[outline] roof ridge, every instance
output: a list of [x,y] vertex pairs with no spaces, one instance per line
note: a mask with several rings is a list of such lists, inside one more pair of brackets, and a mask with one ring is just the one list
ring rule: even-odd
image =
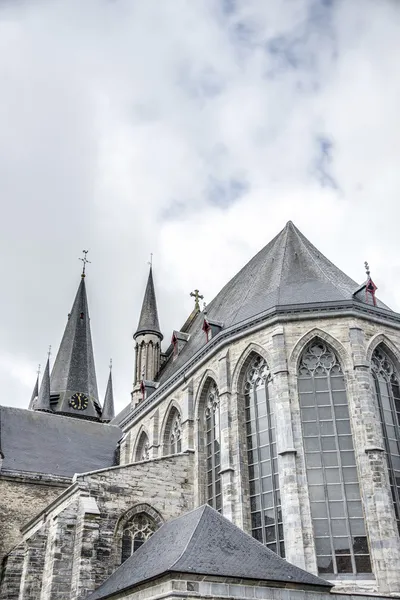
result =
[[[190,536],[188,541],[178,558],[176,559],[170,567],[171,571],[175,565],[179,562],[187,550],[196,532],[203,517],[205,511],[208,506],[209,505],[205,504],[202,506],[198,507],[187,513],[185,513],[185,515],[189,514],[198,510],[202,509],[201,514],[191,535]],[[182,517],[178,517],[176,518],[180,518]]]
[[280,269],[279,281],[277,289],[277,304],[279,304],[280,297],[281,291],[281,286],[283,274],[283,268],[285,263],[285,259],[287,250],[288,242],[288,230],[290,226],[293,226],[293,222],[289,221],[284,228],[281,233],[284,232],[285,237],[284,246],[284,250],[283,250],[281,262]]
[[[313,263],[318,269],[320,272],[331,284],[340,289],[340,291],[344,298],[346,298],[346,293],[342,286],[338,281],[334,281],[321,267],[319,263],[318,263],[310,250],[309,245],[314,246],[307,240],[308,244],[304,242],[303,236],[299,230],[295,227],[292,222],[293,229],[297,237],[309,256]],[[321,255],[338,270],[338,268],[328,259],[316,248],[315,247],[320,257]]]

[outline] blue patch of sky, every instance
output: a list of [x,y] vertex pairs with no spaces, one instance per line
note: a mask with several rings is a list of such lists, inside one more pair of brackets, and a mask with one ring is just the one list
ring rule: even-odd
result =
[[[302,71],[302,74],[318,74],[318,69],[320,62],[320,56],[321,48],[330,55],[331,60],[335,60],[337,53],[336,40],[333,21],[333,9],[334,5],[331,0],[310,0],[304,19],[291,30],[277,35],[266,41],[265,50],[270,60],[269,66],[266,75],[270,79],[289,71]],[[310,90],[308,85],[305,90]]]
[[313,170],[314,175],[323,188],[330,188],[337,191],[339,188],[338,184],[331,173],[330,170],[333,160],[333,152],[334,146],[333,141],[323,134],[316,137],[316,142],[317,148],[316,157],[314,161]]
[[239,178],[232,178],[224,181],[214,177],[210,177],[206,191],[206,198],[210,204],[223,208],[227,208],[241,198],[245,194],[248,192],[250,187],[247,181]]

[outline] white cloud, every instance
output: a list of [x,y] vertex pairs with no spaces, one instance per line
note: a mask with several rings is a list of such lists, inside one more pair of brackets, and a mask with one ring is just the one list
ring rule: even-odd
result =
[[[38,1],[1,4],[0,12],[0,132],[0,196],[4,204],[0,228],[0,249],[5,259],[0,267],[3,290],[0,315],[0,351],[24,375],[18,383],[9,368],[3,370],[4,404],[28,405],[37,362],[43,362],[48,343],[57,348],[79,279],[78,257],[85,246],[91,250],[87,280],[99,384],[104,392],[109,355],[113,355],[115,386],[119,409],[128,401],[133,369],[132,334],[136,325],[146,278],[148,256],[153,251],[161,323],[168,342],[172,329],[180,326],[193,305],[188,292],[198,286],[208,299],[290,219],[334,262],[356,280],[364,279],[363,263],[367,258],[382,299],[400,311],[400,263],[398,248],[400,128],[397,114],[400,103],[400,76],[396,59],[400,50],[400,7],[394,0],[272,0],[220,1],[84,1]],[[330,144],[329,158],[323,151]]]

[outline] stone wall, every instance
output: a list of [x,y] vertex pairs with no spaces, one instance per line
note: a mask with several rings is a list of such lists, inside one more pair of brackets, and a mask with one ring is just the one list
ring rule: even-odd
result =
[[178,456],[107,469],[76,476],[74,484],[59,497],[48,510],[41,513],[23,530],[23,539],[10,555],[0,593],[1,600],[59,600],[84,598],[88,592],[98,587],[121,563],[121,549],[122,527],[128,514],[137,507],[152,517],[157,516],[158,524],[182,514],[193,508],[193,454],[187,453]]
[[313,530],[310,510],[297,388],[297,365],[302,351],[313,338],[319,337],[334,349],[339,358],[345,377],[353,437],[374,573],[377,580],[337,581],[337,589],[379,590],[383,593],[400,592],[400,574],[396,574],[396,562],[400,561],[400,541],[396,529],[382,439],[369,378],[371,352],[379,342],[385,342],[400,364],[400,332],[396,325],[373,322],[365,318],[339,316],[318,318],[288,318],[270,325],[266,324],[221,348],[216,347],[208,358],[188,375],[185,382],[148,405],[145,410],[138,409],[137,415],[126,428],[126,435],[121,454],[121,462],[133,460],[135,447],[140,431],[148,432],[152,458],[163,453],[163,436],[171,407],[176,406],[181,411],[184,444],[183,449],[195,451],[194,487],[196,505],[203,504],[205,497],[205,462],[202,450],[202,393],[211,378],[217,384],[220,395],[221,417],[221,476],[223,492],[223,513],[239,526],[250,532],[250,512],[248,490],[247,457],[244,421],[244,402],[241,379],[251,353],[258,353],[266,359],[272,373],[278,442],[280,482],[287,559],[311,572],[317,572]]
[[36,475],[7,474],[0,472],[0,565],[6,554],[20,541],[20,528],[24,525],[58,496],[69,484],[70,480],[60,478],[42,477]]

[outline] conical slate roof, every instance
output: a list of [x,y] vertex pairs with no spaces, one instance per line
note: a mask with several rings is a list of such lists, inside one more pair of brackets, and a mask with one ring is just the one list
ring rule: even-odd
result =
[[[97,418],[99,410],[98,393],[91,333],[90,322],[84,275],[82,275],[78,289],[57,355],[51,375],[51,395],[59,394],[60,399],[55,411],[60,412],[70,412],[79,416],[87,416]],[[78,392],[85,394],[89,399],[89,407],[80,415],[73,411],[68,402],[72,394]]]
[[164,525],[105,581],[95,592],[88,596],[88,600],[99,600],[105,598],[111,598],[122,591],[136,586],[146,581],[168,573],[183,573],[200,575],[250,579],[254,580],[289,583],[293,586],[316,586],[327,592],[331,584],[289,563],[236,526],[208,505],[204,505]]
[[50,411],[50,377],[49,358],[48,358],[45,369],[43,375],[37,400],[34,407],[34,410],[41,411]]
[[143,302],[141,312],[137,329],[134,335],[135,339],[139,334],[154,333],[158,335],[162,338],[163,337],[161,333],[159,324],[155,291],[151,266],[150,269]]
[[39,376],[38,374],[36,381],[32,394],[31,399],[29,404],[28,409],[31,410],[34,408],[34,404],[35,400],[38,396],[39,390]]
[[[360,286],[333,264],[289,221],[281,232],[257,254],[230,280],[207,306],[207,316],[209,320],[221,322],[224,329],[251,319],[260,314],[277,309],[299,307],[312,304],[314,308],[323,307],[332,303],[349,302],[366,303],[365,293],[355,295]],[[167,363],[160,376],[160,382],[164,381],[204,346],[205,338],[202,328],[204,317],[204,313],[199,313],[188,330],[190,338],[182,351],[176,359]],[[377,308],[389,309],[383,303],[377,300]]]
[[108,422],[112,420],[115,416],[114,404],[113,393],[112,374],[111,370],[110,370],[103,407],[101,420],[104,422]]

